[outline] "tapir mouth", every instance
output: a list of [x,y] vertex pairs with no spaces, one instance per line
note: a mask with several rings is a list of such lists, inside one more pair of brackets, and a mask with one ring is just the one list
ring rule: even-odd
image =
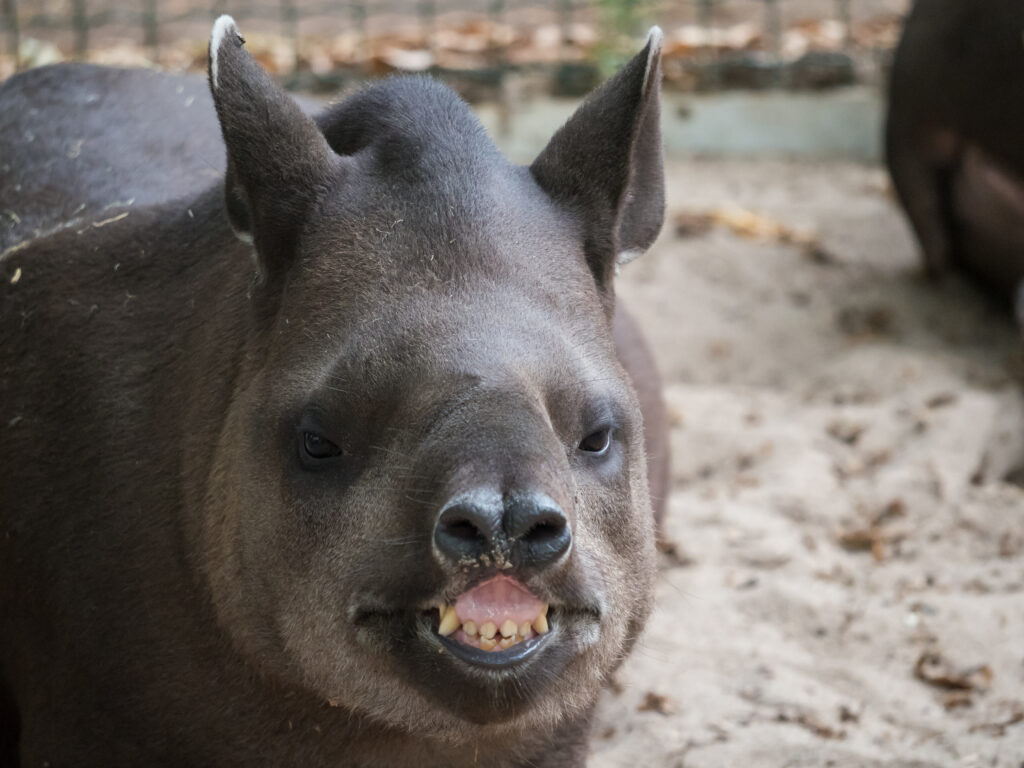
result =
[[573,579],[554,585],[529,586],[514,573],[480,574],[478,581],[460,584],[461,595],[453,585],[417,602],[416,607],[394,608],[379,604],[356,607],[352,616],[358,638],[374,656],[382,652],[405,673],[406,680],[441,705],[466,720],[480,723],[504,721],[553,690],[563,690],[572,680],[565,677],[565,670],[590,648],[600,643],[605,612],[601,593],[591,593],[586,584]]
[[549,606],[518,581],[508,576],[498,575],[473,587],[458,597],[453,604],[442,603],[437,606],[437,624],[436,633],[445,647],[467,662],[494,667],[515,663],[524,659],[540,648],[550,631]]

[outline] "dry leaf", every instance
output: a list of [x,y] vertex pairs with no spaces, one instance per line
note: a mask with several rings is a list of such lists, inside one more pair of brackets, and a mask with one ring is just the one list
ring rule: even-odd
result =
[[947,690],[964,691],[985,691],[990,686],[993,674],[991,668],[986,664],[957,669],[937,651],[925,651],[915,664],[914,673],[917,678],[933,686]]
[[677,711],[676,705],[668,696],[652,692],[647,692],[642,703],[638,707],[638,712],[646,712],[650,711],[665,715],[672,714]]

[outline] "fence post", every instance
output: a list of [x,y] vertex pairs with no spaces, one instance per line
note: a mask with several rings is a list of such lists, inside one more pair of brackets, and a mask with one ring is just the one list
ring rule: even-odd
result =
[[705,36],[705,43],[698,59],[699,66],[707,77],[707,86],[713,90],[718,90],[721,83],[721,73],[718,66],[718,52],[715,44],[713,23],[714,11],[714,0],[699,0],[698,7],[698,26],[702,29]]
[[297,72],[299,60],[298,27],[297,23],[298,15],[293,0],[281,0],[281,13],[282,33],[285,38],[289,40],[291,49],[291,64],[290,68],[293,75]]
[[16,71],[20,71],[20,34],[19,29],[17,4],[16,0],[3,0],[3,7],[7,27],[8,39],[8,46],[14,61]]
[[560,0],[558,6],[558,11],[559,25],[561,32],[561,53],[563,62],[566,60],[565,53],[566,48],[570,42],[572,37],[573,0]]
[[781,75],[782,53],[782,25],[779,4],[779,0],[765,0],[765,31],[773,67],[772,81],[778,86]]
[[511,116],[512,112],[507,77],[507,64],[504,45],[496,43],[494,36],[503,21],[505,6],[504,0],[493,0],[490,6],[491,26],[491,38],[489,42],[488,58],[489,64],[497,70],[498,86],[498,123],[497,132],[500,137],[508,137],[511,133]]
[[352,18],[352,22],[357,32],[358,39],[355,52],[358,68],[365,70],[367,67],[369,58],[367,20],[367,15],[365,5],[357,0],[350,3],[350,9]]
[[157,59],[159,46],[158,21],[158,0],[145,0],[142,19],[144,36],[144,45],[149,49],[151,58],[155,61]]
[[84,58],[88,50],[88,19],[85,0],[73,0],[73,7],[74,45],[75,56],[80,59]]
[[418,9],[420,17],[420,22],[421,34],[425,48],[430,52],[431,56],[432,66],[437,66],[436,48],[436,3],[432,0],[421,0],[418,4]]
[[852,21],[850,0],[836,0],[837,4],[837,13],[838,19],[843,27],[843,36],[842,47],[845,53],[850,49],[852,42]]

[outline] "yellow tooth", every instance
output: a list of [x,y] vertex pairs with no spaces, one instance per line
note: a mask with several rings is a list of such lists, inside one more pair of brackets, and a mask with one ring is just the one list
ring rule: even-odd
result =
[[515,622],[511,619],[507,619],[502,625],[500,630],[503,637],[508,638],[514,637],[518,628]]
[[502,649],[506,649],[514,645],[518,640],[514,637],[507,637],[500,640],[499,644]]
[[476,625],[472,620],[466,621],[463,625],[463,630],[467,636],[471,637],[476,636],[478,630]]
[[438,634],[442,636],[447,636],[453,633],[459,627],[460,623],[454,606],[449,606],[443,615],[438,630]]
[[486,651],[490,651],[494,649],[497,643],[492,639],[485,638],[481,638],[479,642],[481,648]]
[[531,626],[530,622],[523,622],[518,628],[518,633],[523,639],[529,634],[531,630]]
[[488,621],[479,628],[480,636],[489,640],[495,636],[497,629],[494,623],[490,621]]
[[447,603],[439,603],[435,605],[439,613],[439,617],[443,618],[446,612],[447,608]]
[[535,619],[532,625],[534,630],[539,634],[544,634],[549,631],[549,627],[546,616],[546,611],[545,611],[536,619]]

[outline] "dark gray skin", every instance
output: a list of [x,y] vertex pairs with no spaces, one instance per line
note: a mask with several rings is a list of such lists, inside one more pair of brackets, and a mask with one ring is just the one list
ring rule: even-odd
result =
[[[654,528],[645,457],[643,415],[629,374],[649,390],[643,358],[636,332],[614,308],[613,277],[618,259],[649,247],[662,223],[663,195],[658,109],[660,36],[587,102],[528,170],[507,164],[452,92],[425,79],[397,79],[366,89],[310,121],[246,54],[232,25],[221,21],[213,91],[217,118],[200,108],[186,137],[173,115],[209,101],[178,105],[160,85],[116,87],[152,76],[71,67],[18,77],[0,89],[1,203],[21,219],[3,233],[0,268],[0,676],[0,763],[30,765],[583,765],[591,709],[604,682],[630,650],[651,608]],[[550,604],[552,630],[518,663],[488,668],[462,658],[436,636],[436,605],[500,570],[514,575]],[[109,101],[95,119],[59,106],[94,85]],[[145,110],[146,147],[126,119],[134,103]],[[40,80],[64,95],[30,113]],[[67,137],[86,138],[78,153],[55,154]],[[217,131],[227,147],[227,179],[209,176],[225,155]],[[593,438],[611,427],[606,451],[598,453]]]
[[1024,273],[1024,142],[1024,103],[1019,94],[1024,65],[1024,5],[1017,0],[918,0],[908,17],[893,65],[886,135],[887,160],[898,196],[919,240],[928,274],[938,276],[952,268],[966,273],[999,302],[1008,307],[1015,303]]

